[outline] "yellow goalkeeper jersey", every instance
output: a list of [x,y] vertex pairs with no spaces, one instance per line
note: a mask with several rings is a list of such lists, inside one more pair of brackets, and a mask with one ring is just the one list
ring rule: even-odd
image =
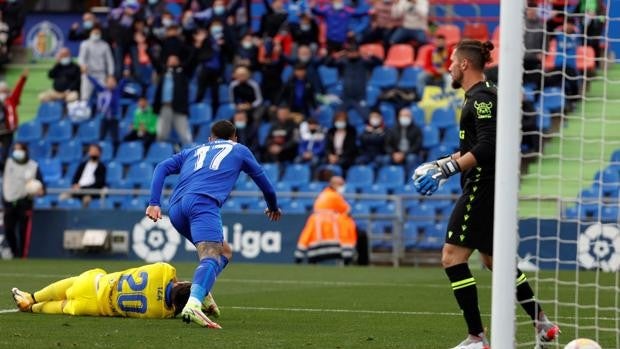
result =
[[169,298],[173,283],[176,279],[176,271],[174,267],[166,263],[156,263],[100,276],[97,284],[97,299],[101,314],[105,316],[120,316],[140,318],[169,318],[174,316],[174,310]]

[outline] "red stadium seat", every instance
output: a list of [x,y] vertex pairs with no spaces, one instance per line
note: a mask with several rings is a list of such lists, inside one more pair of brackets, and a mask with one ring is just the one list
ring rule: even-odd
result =
[[365,44],[360,46],[360,53],[363,55],[371,55],[381,59],[382,61],[385,57],[385,52],[384,48],[382,44],[371,43],[369,44]]
[[446,43],[448,47],[457,44],[461,39],[461,32],[459,27],[455,25],[451,24],[446,24],[439,26],[435,33],[435,36],[442,35],[446,38]]
[[489,34],[487,25],[483,23],[466,23],[464,26],[463,37],[469,39],[473,39],[483,41],[487,41]]
[[578,70],[583,71],[590,71],[595,70],[596,66],[595,57],[595,53],[593,48],[589,46],[581,46],[577,48],[576,55],[576,66]]
[[500,37],[500,29],[499,25],[494,29],[491,41],[495,44],[495,43],[499,43]]
[[543,66],[544,70],[549,70],[553,69],[555,65],[555,61],[557,50],[557,41],[555,40],[551,40],[549,44],[548,52],[546,50],[545,55],[543,61]]
[[492,61],[491,62],[486,64],[486,68],[494,67],[498,65],[499,63],[499,54],[500,50],[499,45],[495,45],[495,42],[494,44],[494,48],[491,52],[491,57]]
[[390,47],[384,65],[400,69],[415,65],[414,64],[414,51],[412,46],[408,44],[397,44]]
[[434,47],[435,46],[431,44],[427,44],[422,46],[418,49],[418,53],[416,58],[415,65],[416,66],[423,68],[427,66],[427,60],[429,56],[430,58],[429,51],[433,51]]

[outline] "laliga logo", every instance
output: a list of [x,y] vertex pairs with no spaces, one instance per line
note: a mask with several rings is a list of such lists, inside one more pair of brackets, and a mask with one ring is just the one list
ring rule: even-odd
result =
[[[241,254],[244,258],[251,259],[258,257],[261,252],[266,253],[281,253],[281,231],[266,231],[263,233],[257,230],[249,230],[243,231],[243,225],[240,223],[235,223],[233,226],[232,236],[229,236],[229,231],[228,226],[223,226],[223,232],[224,240],[229,243],[233,251]],[[195,247],[187,240],[184,247],[188,251],[194,251]]]
[[599,268],[606,272],[613,272],[620,271],[620,230],[617,226],[609,224],[605,225],[598,223],[590,226],[584,232],[580,234],[578,242],[578,252],[577,250],[579,264],[583,267],[589,269]]
[[172,226],[167,216],[155,223],[146,216],[141,221],[134,226],[132,233],[132,248],[136,255],[148,262],[170,261],[175,255],[181,240],[180,236]]

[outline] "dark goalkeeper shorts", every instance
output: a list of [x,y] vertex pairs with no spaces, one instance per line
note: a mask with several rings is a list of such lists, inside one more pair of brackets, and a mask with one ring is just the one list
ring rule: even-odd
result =
[[493,180],[476,183],[468,180],[463,190],[463,193],[456,203],[449,220],[445,242],[451,244],[476,249],[485,254],[492,255],[493,247],[494,188],[494,182]]

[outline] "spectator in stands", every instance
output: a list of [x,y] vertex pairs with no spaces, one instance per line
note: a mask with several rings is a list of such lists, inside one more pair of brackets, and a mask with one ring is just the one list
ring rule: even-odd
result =
[[65,47],[60,49],[56,57],[56,63],[48,73],[48,77],[53,80],[52,89],[47,90],[39,94],[39,98],[41,102],[46,102],[56,100],[64,100],[67,93],[73,91],[78,92],[80,88],[80,77],[81,73],[79,65],[78,65],[72,61],[71,53],[68,48]]
[[360,138],[360,154],[357,160],[358,163],[363,164],[372,164],[370,163],[379,164],[385,162],[387,134],[383,118],[380,112],[375,110],[370,112],[368,122]]
[[392,15],[395,17],[402,17],[403,20],[402,25],[395,30],[389,39],[390,45],[401,43],[405,43],[414,40],[417,46],[420,46],[428,42],[426,34],[428,27],[429,0],[398,0],[392,8]]
[[293,161],[297,155],[298,139],[298,132],[296,123],[293,121],[290,110],[287,106],[281,106],[277,108],[276,116],[276,120],[272,123],[266,143],[266,153],[264,157],[266,162],[276,162],[289,163]]
[[369,114],[365,104],[366,96],[366,90],[369,72],[376,66],[381,65],[382,61],[379,58],[369,55],[362,57],[356,45],[350,45],[345,52],[338,53],[335,60],[330,58],[326,62],[327,65],[336,65],[340,71],[340,75],[343,87],[341,109],[346,110],[353,108],[364,118]]
[[223,38],[216,39],[205,29],[200,28],[193,35],[194,40],[196,60],[198,64],[197,71],[197,78],[198,86],[195,103],[203,101],[207,88],[210,89],[211,97],[211,102],[213,106],[218,106],[220,102],[219,89],[219,85],[223,75],[225,64],[222,55],[222,47],[224,43]]
[[297,49],[296,57],[288,61],[293,66],[297,65],[297,63],[305,64],[306,68],[306,74],[309,81],[311,82],[316,93],[323,93],[324,90],[319,77],[318,68],[323,61],[322,59],[315,57],[310,46],[304,45],[299,45]]
[[[297,45],[307,45],[314,51],[318,50],[319,40],[319,28],[317,23],[311,16],[307,14],[303,14],[300,18],[298,23],[294,23],[290,24],[290,28],[293,40]],[[305,0],[299,0],[299,2],[303,2]],[[289,2],[290,5],[293,2]]]
[[287,23],[291,26],[299,24],[303,17],[309,13],[310,9],[306,0],[290,0],[284,5],[285,9],[284,9],[287,14]]
[[282,87],[281,75],[286,63],[280,43],[274,40],[264,40],[263,44],[259,49],[259,60],[262,76],[261,88],[264,99],[272,103],[272,104],[276,102]]
[[261,90],[257,82],[251,78],[250,70],[244,66],[238,66],[233,73],[233,79],[229,85],[230,101],[235,104],[236,111],[246,112],[251,123],[260,120],[261,116],[263,99]]
[[338,111],[334,117],[334,122],[332,127],[328,130],[326,146],[327,154],[327,162],[330,164],[337,165],[346,170],[354,163],[357,153],[357,145],[356,143],[357,133],[354,127],[348,124],[347,118],[347,113],[344,111]]
[[398,122],[396,126],[388,131],[386,145],[386,151],[390,156],[392,164],[399,165],[412,165],[414,162],[421,149],[422,141],[422,133],[420,129],[413,121],[412,113],[409,108],[404,108],[399,111],[398,118]]
[[550,83],[560,86],[564,86],[564,91],[566,95],[566,110],[571,111],[576,103],[581,97],[581,82],[580,84],[581,72],[577,71],[576,60],[577,48],[580,43],[580,35],[576,31],[576,27],[572,24],[566,24],[561,30],[559,27],[555,34],[555,38],[557,41],[557,51],[564,53],[555,55],[554,67],[553,70],[563,74],[556,74],[556,79],[550,79]]
[[262,16],[260,26],[259,33],[262,37],[273,38],[280,30],[280,29],[286,21],[288,16],[282,0],[274,0],[271,3],[267,0],[263,0],[263,3],[266,9],[266,13]]
[[0,11],[0,66],[4,65],[10,61],[9,50],[10,52],[10,30],[8,24],[2,19],[3,15]]
[[8,24],[9,28],[9,42],[11,46],[16,39],[21,36],[22,31],[25,21],[26,13],[26,9],[23,1],[19,0],[9,0],[0,5],[0,11],[2,12],[4,21]]
[[11,90],[5,81],[0,81],[0,144],[2,147],[1,158],[0,160],[3,165],[7,159],[10,146],[13,141],[13,136],[19,124],[18,105],[19,107],[21,95],[29,73],[29,69],[24,69],[20,77],[13,90]]
[[190,49],[181,35],[180,27],[176,24],[173,24],[165,28],[165,37],[161,43],[161,52],[159,58],[160,62],[158,64],[165,65],[168,60],[168,57],[172,55],[176,56],[177,58],[181,60],[181,64],[185,64],[190,57]]
[[192,143],[192,136],[188,118],[189,106],[188,101],[189,97],[189,85],[192,72],[190,68],[193,63],[193,59],[188,59],[183,66],[178,56],[174,55],[169,55],[165,68],[158,64],[156,67],[160,77],[156,89],[153,107],[154,112],[159,115],[157,127],[157,141],[169,141],[170,133],[173,125],[183,145],[187,145]]
[[241,111],[237,111],[234,115],[232,121],[235,126],[236,130],[237,142],[243,144],[250,149],[253,153],[257,153],[258,149],[257,128],[255,124],[249,119],[246,113]]
[[114,62],[112,52],[108,43],[102,40],[102,30],[96,26],[91,29],[90,38],[82,42],[79,51],[78,60],[83,72],[80,93],[81,99],[86,100],[90,99],[94,87],[86,74],[86,72],[101,84],[105,83],[107,77],[114,75]]
[[432,85],[439,86],[443,89],[449,88],[451,85],[451,77],[448,69],[451,63],[450,57],[451,53],[447,45],[445,37],[440,34],[434,37],[434,46],[433,50],[426,51],[428,55],[424,60],[423,72],[418,75],[418,86]]
[[[20,258],[26,256],[28,247],[27,242],[29,239],[29,232],[28,228],[31,223],[33,206],[33,198],[36,196],[41,196],[45,194],[45,186],[38,163],[30,159],[27,144],[17,142],[13,147],[13,151],[10,158],[6,162],[4,169],[2,188],[4,212],[3,216],[4,222],[4,233],[14,258]],[[35,180],[41,184],[41,188],[36,188]],[[29,186],[39,190],[29,192]]]
[[106,84],[104,85],[99,83],[95,77],[88,75],[88,78],[95,88],[96,98],[95,115],[102,116],[100,134],[100,139],[104,139],[109,133],[115,149],[119,144],[118,130],[119,121],[122,116],[120,105],[120,101],[123,88],[123,84],[118,84],[114,76],[109,76],[106,80]]
[[367,43],[380,42],[387,46],[394,30],[402,26],[402,16],[398,15],[393,15],[392,11],[398,0],[374,0],[372,7],[372,19],[371,24],[362,38],[362,43]]
[[255,43],[255,38],[249,33],[243,35],[240,44],[235,53],[234,61],[234,65],[238,66],[241,65],[248,67],[252,71],[256,71],[260,69],[258,58],[258,48]]
[[[607,11],[606,4],[603,0],[581,0],[575,11],[576,13],[580,15],[581,21],[580,25],[581,31],[585,36],[585,44],[588,46],[593,48],[596,57],[602,57],[604,54],[604,46],[601,45],[601,38],[604,37],[605,25]],[[596,63],[598,67],[602,62],[598,59]]]
[[106,174],[106,166],[101,160],[101,148],[96,144],[90,144],[88,151],[88,160],[82,162],[77,168],[72,179],[72,191],[69,195],[76,198],[81,199],[83,206],[88,207],[92,199],[96,199],[100,197],[99,195],[90,193],[86,194],[82,193],[75,193],[76,191],[88,189],[101,189],[105,186]]
[[316,15],[324,18],[326,23],[327,31],[326,35],[327,39],[327,50],[329,54],[342,50],[348,37],[352,36],[354,34],[349,32],[349,22],[352,17],[363,17],[368,15],[368,11],[355,12],[351,7],[346,7],[343,0],[333,0],[332,4],[322,7],[313,7],[312,12]]
[[154,17],[147,20],[147,24],[151,29],[153,36],[156,40],[164,40],[167,35],[167,29],[172,26],[176,26],[177,24],[173,15],[169,11],[164,11],[157,22]]
[[279,104],[285,104],[289,106],[292,112],[302,113],[306,118],[310,116],[312,112],[317,106],[316,99],[316,93],[312,84],[308,78],[305,64],[299,62],[294,68],[293,76],[289,80],[283,87],[279,99]]
[[125,136],[124,141],[134,141],[139,140],[143,142],[146,150],[149,148],[153,141],[155,141],[157,134],[157,116],[153,111],[146,97],[141,97],[138,101],[138,108],[135,109],[133,117],[133,122],[131,126],[131,132]]
[[109,38],[113,45],[113,50],[115,61],[115,78],[121,79],[124,63],[125,56],[130,55],[133,66],[137,64],[138,60],[133,34],[133,27],[136,14],[140,7],[138,3],[132,3],[124,1],[121,6],[110,11],[108,18],[108,26]]
[[88,11],[83,14],[81,24],[77,22],[73,23],[69,31],[68,38],[71,41],[80,41],[87,40],[90,36],[91,29],[98,25],[98,22],[95,16],[92,12]]
[[525,48],[523,64],[524,71],[523,76],[523,84],[532,85],[535,90],[540,90],[543,52],[545,48],[545,43],[544,24],[541,18],[539,18],[537,11],[535,7],[528,7],[526,10],[524,40],[524,44]]
[[299,129],[300,139],[297,156],[295,161],[299,163],[307,163],[314,167],[315,166],[319,165],[323,158],[325,152],[326,140],[326,136],[325,131],[317,121],[316,119],[311,118],[301,123]]

